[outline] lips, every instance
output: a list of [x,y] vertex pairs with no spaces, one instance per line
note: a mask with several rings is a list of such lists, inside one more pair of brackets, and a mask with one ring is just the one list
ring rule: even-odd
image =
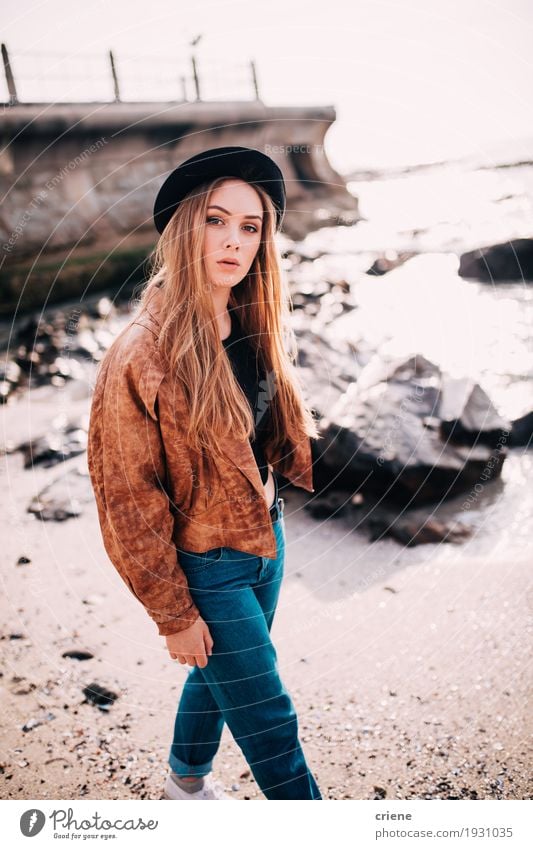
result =
[[241,264],[236,261],[232,260],[222,260],[217,263],[228,268],[236,268]]

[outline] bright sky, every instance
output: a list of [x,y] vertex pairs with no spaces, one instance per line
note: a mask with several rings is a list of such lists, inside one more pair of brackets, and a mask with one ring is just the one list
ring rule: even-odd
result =
[[252,0],[177,2],[173,0],[116,0],[112,2],[77,0],[3,0],[2,38],[11,51],[101,53],[112,47],[117,54],[176,57],[188,62],[190,38],[203,34],[197,52],[200,68],[214,62],[220,67],[256,59],[261,96],[268,105],[334,105],[338,119],[326,136],[327,151],[333,166],[343,171],[374,165],[416,163],[487,151],[490,143],[533,136],[533,58],[533,4],[528,0],[322,0],[271,0],[266,4]]

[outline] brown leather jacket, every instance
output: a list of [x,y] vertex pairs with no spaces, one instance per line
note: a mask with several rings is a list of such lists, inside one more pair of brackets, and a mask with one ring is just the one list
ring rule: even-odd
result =
[[[209,466],[185,444],[183,428],[187,408],[182,386],[163,366],[156,343],[160,326],[161,292],[155,288],[145,305],[114,341],[99,366],[92,400],[88,441],[88,464],[106,553],[127,585],[158,626],[159,634],[168,635],[189,627],[199,615],[188,588],[176,547],[199,553],[224,545],[271,559],[276,556],[276,541],[259,472],[249,440],[243,442],[230,435],[219,443],[225,457]],[[313,493],[310,437],[304,434],[299,444],[291,444],[280,459],[271,459],[272,467],[296,486]]]

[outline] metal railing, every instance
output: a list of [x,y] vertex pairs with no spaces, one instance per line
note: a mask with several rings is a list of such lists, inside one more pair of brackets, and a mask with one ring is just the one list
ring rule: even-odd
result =
[[244,100],[260,100],[255,62],[223,64],[200,58],[194,50],[186,60],[173,57],[123,54],[110,50],[105,54],[90,54],[40,53],[8,50],[6,44],[1,45],[4,74],[3,106],[12,106],[25,103],[135,102],[154,101],[182,102]]

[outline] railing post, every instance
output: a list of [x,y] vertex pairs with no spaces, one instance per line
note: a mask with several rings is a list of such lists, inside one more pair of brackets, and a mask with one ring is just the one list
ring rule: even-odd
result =
[[18,104],[18,100],[15,82],[10,63],[6,45],[2,42],[1,49],[3,62],[9,98],[9,103],[13,105]]
[[252,60],[250,63],[252,73],[252,77],[255,95],[255,99],[260,101],[258,82],[255,62]]
[[113,54],[112,50],[109,50],[109,57],[112,75],[113,79],[114,93],[114,98],[115,102],[120,102],[120,96],[119,83]]
[[197,69],[196,60],[193,54],[191,57],[193,73],[193,77],[194,81],[196,96],[196,100],[201,100],[199,79]]

